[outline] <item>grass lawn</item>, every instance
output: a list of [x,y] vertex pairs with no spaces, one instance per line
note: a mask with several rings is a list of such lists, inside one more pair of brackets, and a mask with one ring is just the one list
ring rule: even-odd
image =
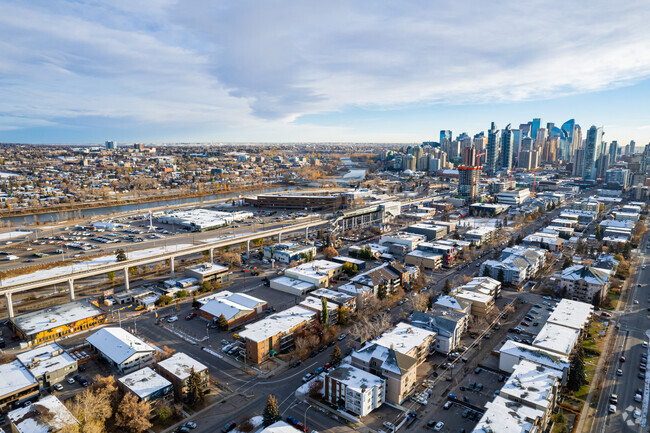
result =
[[605,328],[604,322],[598,320],[594,320],[591,325],[589,332],[592,338],[586,338],[582,343],[584,349],[590,349],[585,351],[585,372],[587,384],[582,386],[574,395],[575,398],[585,401],[589,391],[590,385],[593,379],[599,358],[599,356],[587,352],[596,351],[602,354],[603,347],[605,338],[601,334]]

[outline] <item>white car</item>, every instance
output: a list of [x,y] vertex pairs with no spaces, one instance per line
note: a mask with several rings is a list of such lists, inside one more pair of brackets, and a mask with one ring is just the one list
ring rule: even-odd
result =
[[634,399],[636,402],[640,402],[644,399],[643,398],[642,394],[636,393],[635,392]]
[[436,424],[434,428],[434,431],[441,431],[444,427],[444,422],[441,421]]
[[67,381],[70,384],[74,384],[75,382],[76,381],[72,378],[68,378]]
[[635,409],[633,413],[634,420],[635,419],[636,419],[640,418],[641,414],[640,410],[639,409]]
[[616,413],[616,406],[612,404],[610,404],[609,407],[609,412],[613,414]]
[[59,383],[57,383],[53,385],[54,389],[58,391],[62,391],[63,390],[63,386]]
[[170,317],[167,321],[168,323],[172,323],[178,321],[178,317],[177,316],[174,316]]

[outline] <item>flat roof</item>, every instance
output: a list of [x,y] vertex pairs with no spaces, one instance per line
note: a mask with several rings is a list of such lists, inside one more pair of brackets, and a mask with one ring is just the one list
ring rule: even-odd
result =
[[346,256],[337,256],[332,258],[332,260],[336,260],[353,264],[363,264],[366,262],[363,260],[357,259]]
[[208,368],[205,365],[194,359],[182,352],[177,352],[169,358],[159,362],[158,365],[177,377],[181,380],[184,380],[189,377],[192,369],[198,373]]
[[134,335],[119,327],[107,327],[99,330],[87,338],[86,341],[99,350],[106,356],[115,362],[120,364],[136,353],[141,352],[154,352],[155,348]]
[[539,333],[533,341],[534,346],[543,348],[555,352],[568,355],[570,354],[578,339],[580,334],[579,330],[551,323],[547,323],[542,328]]
[[0,375],[3,379],[0,383],[0,398],[17,392],[18,391],[37,383],[37,382],[33,375],[29,372],[27,368],[23,366],[19,360],[15,360],[9,363],[0,365]]
[[291,276],[301,276],[317,278],[321,278],[329,275],[329,272],[342,267],[342,264],[325,260],[314,260],[314,261],[301,264],[295,267],[286,270],[284,275]]
[[[469,301],[475,301],[483,303],[489,303],[494,297],[477,291],[471,291],[461,290],[456,293],[456,297],[462,299]],[[478,288],[475,290],[479,290]]]
[[131,391],[142,399],[152,394],[161,389],[168,387],[173,385],[167,379],[157,373],[148,366],[117,379]]
[[348,388],[358,392],[363,392],[365,389],[383,385],[385,380],[373,374],[358,368],[351,365],[344,365],[328,371],[327,375],[332,378],[343,384]]
[[396,351],[403,354],[408,354],[412,349],[421,345],[428,339],[436,336],[436,332],[431,331],[409,324],[400,321],[396,326],[386,331],[371,342],[384,347],[391,348]]
[[567,356],[558,354],[541,348],[508,340],[504,343],[499,352],[503,354],[503,353],[523,359],[526,359],[532,362],[560,370],[564,370],[565,368],[569,368],[570,364],[569,360]]
[[285,286],[295,288],[304,291],[314,287],[315,286],[311,283],[300,280],[296,278],[292,278],[287,276],[281,276],[272,280],[271,281],[277,284],[280,284]]
[[71,303],[62,304],[31,312],[21,315],[10,320],[23,332],[27,335],[32,335],[92,317],[106,313],[92,304],[84,301],[69,302]]
[[331,290],[326,288],[318,289],[311,293],[313,297],[314,296],[327,298],[332,300],[337,303],[342,304],[350,300],[354,299],[354,296],[338,291]]
[[278,421],[258,432],[259,433],[296,433],[296,428],[290,425],[283,421]]
[[[302,301],[301,301],[299,305],[308,308],[314,309],[318,311],[322,311],[322,303],[321,299],[313,296],[308,296]],[[338,308],[338,304],[334,302],[327,302],[327,307],[328,311],[332,312]]]
[[562,299],[557,305],[547,319],[547,323],[552,323],[576,329],[583,329],[588,322],[589,322],[594,311],[594,307],[590,304],[582,302],[566,299]]
[[13,425],[19,433],[47,433],[51,431],[53,427],[56,432],[68,425],[77,424],[78,421],[59,399],[53,395],[49,395],[36,402],[32,405],[14,410],[8,413],[8,417]]
[[229,270],[228,267],[213,263],[212,264],[208,263],[204,263],[199,265],[187,268],[186,270],[200,274],[204,276],[206,275],[210,275],[215,273],[226,272]]
[[300,306],[295,306],[288,309],[271,315],[266,318],[246,326],[245,330],[239,333],[240,337],[256,342],[261,342],[273,336],[286,331],[302,323],[311,321],[314,317],[316,313],[313,311]]
[[540,406],[545,408],[550,405],[549,396],[553,386],[556,381],[562,382],[563,373],[556,369],[540,365],[526,360],[522,360],[515,366],[513,372],[501,389],[501,395],[507,398],[513,397],[519,401],[527,402],[531,405]]
[[35,377],[39,377],[47,372],[56,371],[72,364],[77,363],[75,359],[67,353],[56,343],[51,343],[26,352],[24,352],[16,355],[18,360],[29,369],[29,370]]
[[478,423],[474,428],[473,432],[514,433],[529,433],[534,425],[528,420],[533,420],[544,417],[544,411],[525,406],[520,403],[516,403],[499,396],[496,396],[494,400],[485,404],[486,411]]
[[439,253],[435,252],[416,249],[408,253],[407,256],[417,257],[421,258],[432,259],[438,259],[436,258],[442,259],[443,255]]

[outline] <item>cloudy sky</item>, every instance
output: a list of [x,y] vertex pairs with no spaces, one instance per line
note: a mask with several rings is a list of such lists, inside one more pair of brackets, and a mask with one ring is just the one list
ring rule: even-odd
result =
[[59,143],[101,142],[110,138],[119,142],[262,141],[334,141],[415,142],[437,139],[440,128],[472,134],[487,129],[493,120],[500,128],[511,122],[515,127],[536,117],[559,124],[572,117],[585,129],[592,124],[604,126],[607,140],[635,141],[639,144],[650,142],[650,10],[645,0],[611,1],[399,1],[163,0],[58,1],[54,0],[0,1],[0,142]]

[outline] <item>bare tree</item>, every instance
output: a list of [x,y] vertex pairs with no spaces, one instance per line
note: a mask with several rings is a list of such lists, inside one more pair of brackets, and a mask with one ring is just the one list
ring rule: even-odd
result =
[[176,350],[168,347],[169,346],[163,346],[162,351],[163,352],[159,352],[157,351],[154,355],[154,361],[159,362],[169,358],[170,357],[176,352]]
[[136,396],[131,393],[127,393],[122,400],[117,410],[115,417],[115,424],[126,429],[128,431],[132,433],[140,433],[149,429],[152,425],[149,419],[151,408],[151,403],[144,401],[138,401]]
[[232,265],[239,266],[241,266],[241,262],[242,263],[240,254],[232,252],[224,252],[221,257],[223,261]]
[[419,293],[409,298],[409,304],[412,310],[417,311],[423,312],[428,308],[429,298],[425,293]]

